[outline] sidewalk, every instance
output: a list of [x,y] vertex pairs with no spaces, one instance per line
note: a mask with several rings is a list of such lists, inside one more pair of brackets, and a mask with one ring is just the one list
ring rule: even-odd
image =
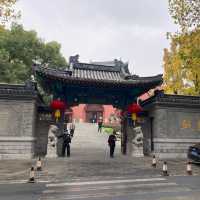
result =
[[[102,159],[99,154],[99,157],[93,156],[89,159],[83,156],[77,156],[72,154],[72,158],[59,158],[53,159],[43,160],[43,170],[40,172],[36,172],[36,180],[54,182],[61,181],[84,180],[105,180],[123,178],[152,177],[157,177],[162,175],[162,161],[158,162],[157,168],[155,169],[151,167],[151,157],[137,158],[128,158],[125,156],[120,156],[113,159],[106,157]],[[36,160],[25,160],[21,161],[17,160],[7,160],[0,164],[0,182],[5,181],[11,181],[28,180],[30,167],[35,165]],[[168,169],[170,176],[182,176],[186,175],[186,160],[168,160]],[[200,176],[200,166],[196,165],[192,165],[193,175],[196,176]]]

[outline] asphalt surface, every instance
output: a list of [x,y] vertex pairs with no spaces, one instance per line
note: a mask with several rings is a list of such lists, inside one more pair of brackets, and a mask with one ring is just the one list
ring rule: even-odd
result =
[[87,181],[61,182],[53,183],[44,183],[12,184],[0,185],[0,199],[3,200],[70,200],[74,199],[81,200],[79,199],[86,200],[94,199],[97,200],[161,200],[200,200],[200,181],[199,177],[158,177],[156,178],[148,178],[136,179],[138,178],[120,179],[105,180]]
[[32,184],[30,183],[18,183],[16,184],[0,184],[0,200],[38,200],[42,196],[42,192],[46,189],[46,185],[43,183]]
[[34,199],[41,200],[69,200],[80,199],[87,200],[91,199],[100,200],[170,200],[200,200],[200,170],[199,166],[193,166],[193,176],[188,176],[185,171],[186,160],[168,160],[168,167],[170,176],[166,177],[162,177],[162,165],[163,161],[159,161],[156,169],[151,167],[151,157],[137,158],[133,158],[121,155],[120,150],[120,143],[117,144],[115,155],[113,159],[109,157],[109,149],[107,143],[108,135],[97,133],[97,126],[93,124],[80,124],[76,126],[75,135],[72,141],[71,148],[71,158],[42,159],[42,164],[43,170],[40,172],[36,172],[36,183],[27,183],[29,170],[30,166],[34,164],[36,160],[26,161],[7,161],[0,166],[0,200],[30,200]]

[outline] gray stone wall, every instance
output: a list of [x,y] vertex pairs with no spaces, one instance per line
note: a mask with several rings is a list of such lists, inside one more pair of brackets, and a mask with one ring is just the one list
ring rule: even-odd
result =
[[11,137],[0,137],[0,159],[30,159],[33,157],[34,153],[34,148],[35,138],[33,137],[13,137],[9,136]]
[[29,158],[33,157],[35,149],[34,150],[35,144],[35,127],[36,105],[36,100],[34,99],[25,100],[19,99],[16,100],[7,98],[8,99],[2,98],[4,99],[0,99],[0,159],[13,158],[11,159],[18,158]]
[[51,119],[51,115],[49,114],[42,113],[38,113],[37,117],[36,126],[36,148],[35,155],[38,156],[45,156],[47,152],[48,134],[49,128],[51,124],[54,124]]
[[198,142],[200,142],[200,109],[196,108],[180,106],[164,106],[160,105],[154,107],[154,111],[149,113],[154,119],[153,129],[154,137],[154,153],[161,158],[187,158],[187,151],[189,146]]
[[141,124],[143,135],[144,135],[143,144],[144,155],[149,155],[151,152],[151,134],[150,129],[151,131],[150,122],[150,118],[146,117],[145,118],[144,116],[143,121]]

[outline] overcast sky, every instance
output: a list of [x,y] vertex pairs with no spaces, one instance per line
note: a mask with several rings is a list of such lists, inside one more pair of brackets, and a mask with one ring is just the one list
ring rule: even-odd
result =
[[58,0],[54,1],[46,0],[19,0],[17,7],[21,10],[22,16],[21,22],[27,30],[32,29],[37,31],[39,36],[46,41],[50,41],[54,40],[62,44],[62,52],[66,59],[71,55],[79,54],[81,62],[100,61],[105,61],[112,60],[116,58],[129,63],[130,71],[141,76],[149,76],[158,74],[163,72],[162,64],[163,48],[168,47],[169,43],[166,38],[166,32],[175,32],[177,28],[173,23],[168,13],[168,0]]

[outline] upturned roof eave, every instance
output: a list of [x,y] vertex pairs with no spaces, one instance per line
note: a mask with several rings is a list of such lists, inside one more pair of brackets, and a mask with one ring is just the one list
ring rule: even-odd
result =
[[107,84],[115,85],[120,84],[130,86],[149,84],[154,84],[158,85],[162,84],[162,79],[152,80],[148,80],[140,79],[140,78],[136,80],[104,80],[92,79],[88,79],[76,77],[61,77],[50,75],[45,74],[46,77],[50,79],[56,80],[64,82],[73,82],[90,83],[94,83],[98,84],[99,83],[104,84],[102,83]]
[[[88,82],[95,83],[101,83],[116,85],[116,84],[120,84],[129,86],[149,84],[156,84],[158,85],[162,83],[163,81],[161,73],[160,75],[159,75],[148,77],[140,77],[134,78],[127,80],[122,79],[118,80],[99,79],[89,79],[77,77],[72,76],[67,73],[71,71],[58,70],[60,71],[53,69],[52,70],[49,68],[43,68],[44,70],[49,70],[45,72],[41,68],[37,68],[33,70],[37,73],[42,73],[44,77],[45,76],[51,79],[56,79],[60,81],[67,82],[74,82],[78,81],[84,83],[90,83]],[[61,75],[59,77],[56,73],[52,73],[55,72],[55,70],[58,74],[60,72]],[[48,73],[48,71],[51,72],[51,73]],[[62,75],[64,76],[61,76]]]

